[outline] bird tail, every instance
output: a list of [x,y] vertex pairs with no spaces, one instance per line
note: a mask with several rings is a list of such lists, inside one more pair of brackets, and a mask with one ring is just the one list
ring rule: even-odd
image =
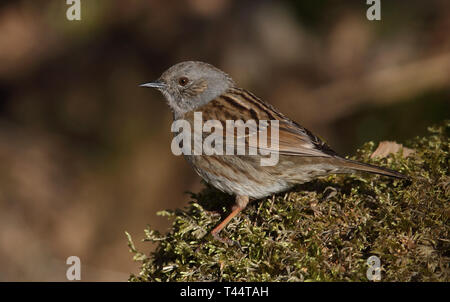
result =
[[358,171],[367,172],[381,175],[388,176],[401,179],[408,179],[408,177],[400,173],[390,169],[376,166],[356,161],[347,159],[342,159],[344,160],[343,167]]

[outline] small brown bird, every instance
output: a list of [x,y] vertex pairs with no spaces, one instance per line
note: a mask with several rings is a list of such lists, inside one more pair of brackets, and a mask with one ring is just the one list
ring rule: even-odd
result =
[[[162,92],[173,112],[174,120],[186,120],[194,127],[194,112],[201,112],[203,120],[218,120],[226,128],[226,120],[257,120],[278,121],[278,161],[276,165],[266,166],[261,165],[262,154],[252,155],[196,155],[192,153],[184,156],[202,178],[213,186],[222,191],[236,196],[236,202],[230,214],[211,232],[214,237],[222,241],[229,242],[228,240],[220,238],[218,234],[232,218],[245,208],[250,199],[258,199],[287,190],[295,185],[307,182],[321,176],[343,173],[367,172],[399,178],[407,178],[395,171],[343,158],[312,133],[287,117],[251,93],[237,86],[230,76],[211,65],[203,62],[188,61],[177,64],[165,71],[158,80],[140,86],[155,88]],[[228,142],[223,135],[223,145],[227,146]],[[247,134],[246,143],[251,134]]]

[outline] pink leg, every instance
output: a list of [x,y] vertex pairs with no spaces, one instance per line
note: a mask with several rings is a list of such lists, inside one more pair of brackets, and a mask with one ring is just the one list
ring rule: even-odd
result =
[[236,199],[236,204],[233,208],[232,212],[218,225],[211,231],[211,233],[215,239],[219,240],[219,241],[233,245],[234,243],[233,241],[227,238],[223,238],[218,235],[221,230],[226,227],[227,224],[238,214],[245,208],[249,201],[249,197],[247,196],[237,196]]

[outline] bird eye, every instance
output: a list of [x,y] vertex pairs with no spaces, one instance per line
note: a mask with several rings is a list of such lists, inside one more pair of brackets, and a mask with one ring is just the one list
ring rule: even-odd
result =
[[178,80],[179,85],[184,86],[189,82],[189,79],[186,77],[180,77]]

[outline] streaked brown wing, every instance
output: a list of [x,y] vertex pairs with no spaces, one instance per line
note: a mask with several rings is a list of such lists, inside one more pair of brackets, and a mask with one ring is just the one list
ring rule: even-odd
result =
[[317,137],[304,128],[289,120],[280,121],[279,134],[279,146],[280,154],[289,155],[316,156],[325,157],[337,155],[332,149]]
[[[244,122],[255,120],[256,124],[246,123],[247,129],[244,140],[237,139],[234,143],[235,149],[245,143],[246,150],[250,150],[252,146],[258,146],[258,151],[277,152],[284,155],[303,156],[314,156],[327,157],[337,155],[330,148],[317,137],[304,128],[292,121],[280,113],[270,105],[264,102],[252,94],[242,89],[234,88],[205,105],[196,110],[202,112],[203,120],[218,120],[221,124],[224,131],[224,135],[233,135],[238,139],[240,136],[235,129],[226,128],[226,121],[230,120],[234,121],[241,120]],[[275,128],[273,121],[278,121],[278,146],[270,144]],[[262,148],[258,140],[262,131],[267,131],[267,144]],[[268,127],[258,127],[260,121],[268,121]],[[227,145],[226,137],[222,137],[223,143],[223,147]],[[208,136],[208,133],[203,133],[204,138]],[[251,144],[252,140],[258,144]]]

